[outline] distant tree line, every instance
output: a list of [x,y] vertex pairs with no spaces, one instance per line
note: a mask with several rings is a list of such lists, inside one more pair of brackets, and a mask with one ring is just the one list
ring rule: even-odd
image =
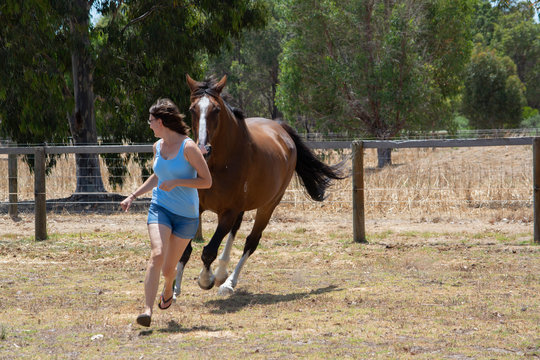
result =
[[[540,127],[540,26],[538,22],[539,2],[528,1],[448,0],[345,0],[341,1],[291,0],[270,1],[271,19],[265,28],[245,30],[241,38],[229,44],[215,57],[210,57],[208,73],[230,72],[236,81],[230,91],[250,115],[284,118],[302,132],[323,132],[338,131],[376,139],[390,139],[408,132],[468,129]],[[391,162],[390,150],[380,150],[379,167]],[[272,104],[274,109],[262,104]]]

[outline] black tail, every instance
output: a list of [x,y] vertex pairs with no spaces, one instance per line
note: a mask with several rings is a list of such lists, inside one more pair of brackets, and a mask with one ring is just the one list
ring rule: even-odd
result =
[[297,156],[296,171],[301,180],[301,182],[306,189],[311,198],[316,201],[323,201],[325,198],[325,191],[330,186],[332,179],[341,179],[345,178],[340,169],[341,165],[333,166],[329,166],[318,160],[313,153],[302,140],[293,128],[282,122],[279,124],[286,130],[293,140],[297,149]]

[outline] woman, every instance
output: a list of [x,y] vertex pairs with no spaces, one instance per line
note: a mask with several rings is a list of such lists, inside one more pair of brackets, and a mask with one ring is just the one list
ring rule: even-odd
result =
[[183,120],[183,116],[176,105],[169,99],[159,99],[150,109],[148,122],[156,137],[161,139],[154,143],[153,149],[154,153],[153,174],[137,189],[121,202],[122,209],[127,212],[135,199],[152,189],[152,198],[148,213],[148,229],[151,246],[151,253],[146,272],[144,285],[145,293],[145,310],[137,318],[137,323],[146,327],[150,326],[153,307],[159,284],[161,269],[164,279],[164,284],[158,305],[160,309],[164,310],[170,307],[173,301],[173,284],[176,274],[176,266],[186,247],[197,231],[199,220],[199,209],[198,188],[210,188],[212,184],[211,174],[199,148],[188,136],[189,129]]

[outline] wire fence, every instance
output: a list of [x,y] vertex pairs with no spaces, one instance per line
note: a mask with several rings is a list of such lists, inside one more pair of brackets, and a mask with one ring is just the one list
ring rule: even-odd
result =
[[[444,130],[430,131],[404,131],[394,138],[389,140],[418,140],[441,139],[485,139],[506,138],[529,137],[535,137],[540,135],[540,128],[520,128],[518,129],[484,129],[464,130],[448,131]],[[331,132],[327,133],[300,133],[300,136],[307,141],[353,141],[359,138],[357,133],[349,132]],[[362,140],[378,140],[368,135],[363,135]]]
[[[533,220],[532,167],[532,155],[531,146],[395,149],[392,154],[392,165],[378,170],[376,149],[365,149],[364,177],[365,187],[365,210],[367,218],[379,218],[400,217],[415,221],[460,221],[473,218],[492,222],[504,220],[528,223]],[[126,163],[127,175],[122,177],[122,186],[114,186],[118,181],[110,181],[117,169],[106,167],[107,154],[100,159],[100,169],[106,192],[120,195],[114,200],[88,200],[78,201],[68,200],[75,190],[77,178],[74,154],[64,154],[46,177],[46,197],[48,206],[75,211],[119,211],[118,199],[129,194],[143,182],[140,165],[133,161]],[[301,211],[336,212],[349,216],[352,210],[352,178],[336,181],[328,190],[326,200],[322,203],[311,201],[297,180],[292,181],[279,206],[283,208]],[[31,212],[34,199],[34,175],[20,155],[18,159],[17,192],[19,210]],[[329,164],[335,164],[344,161],[344,171],[351,171],[351,149],[316,149],[319,157]],[[1,212],[6,213],[10,203],[8,177],[3,177],[0,183]],[[0,155],[0,172],[8,174],[8,155]],[[149,202],[149,194],[136,202],[143,211]],[[28,154],[31,161],[34,154]]]

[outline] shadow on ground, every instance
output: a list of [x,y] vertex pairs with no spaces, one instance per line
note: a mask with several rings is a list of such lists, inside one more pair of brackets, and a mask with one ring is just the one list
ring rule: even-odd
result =
[[307,292],[300,292],[288,294],[253,294],[249,292],[241,290],[235,292],[234,294],[227,298],[207,301],[204,305],[215,308],[210,313],[216,314],[235,313],[248,306],[255,305],[270,305],[285,302],[289,302],[294,301],[308,297],[341,290],[336,286],[332,285],[326,287],[317,289]]
[[218,329],[206,326],[196,326],[189,328],[182,327],[177,321],[172,320],[168,322],[168,323],[166,328],[162,328],[154,330],[153,329],[147,330],[143,330],[139,332],[139,336],[147,336],[152,335],[155,331],[159,333],[169,333],[174,334],[183,333],[187,333],[199,331],[212,332],[220,331],[223,329]]

